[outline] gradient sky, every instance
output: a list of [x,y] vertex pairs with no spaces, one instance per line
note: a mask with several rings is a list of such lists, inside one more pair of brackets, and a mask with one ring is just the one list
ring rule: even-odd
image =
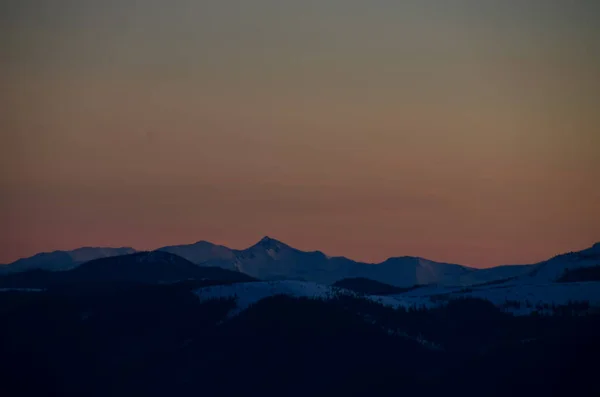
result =
[[481,267],[537,261],[557,253],[584,248],[600,239],[600,5],[597,0],[405,0],[204,1],[196,0],[2,0],[0,12],[0,263],[39,252],[88,245],[131,246],[141,249],[206,240],[242,249],[267,234],[299,248],[370,261],[409,254]]

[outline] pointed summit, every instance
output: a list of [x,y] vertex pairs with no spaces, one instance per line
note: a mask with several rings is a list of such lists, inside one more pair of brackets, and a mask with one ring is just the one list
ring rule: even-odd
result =
[[253,246],[258,246],[266,248],[278,247],[285,246],[283,243],[268,236],[264,236],[258,243]]

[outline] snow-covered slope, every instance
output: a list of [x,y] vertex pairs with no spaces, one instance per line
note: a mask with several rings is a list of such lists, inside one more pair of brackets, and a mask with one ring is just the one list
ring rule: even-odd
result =
[[436,262],[418,257],[396,257],[377,264],[360,263],[343,257],[330,257],[319,251],[309,252],[301,251],[274,239],[266,237],[246,250],[234,250],[204,242],[187,246],[167,247],[162,249],[182,256],[197,264],[208,266],[217,266],[245,273],[253,277],[265,280],[278,280],[287,279],[309,281],[327,284],[332,284],[341,279],[363,277],[399,287],[409,287],[414,285],[433,284],[451,286],[473,286],[495,282],[519,280],[520,283],[535,283],[556,281],[566,270],[584,266],[600,265],[600,243],[591,248],[575,253],[561,255],[547,261],[531,265],[510,265],[484,269],[478,269],[452,264]]
[[38,269],[53,271],[66,270],[74,268],[85,262],[97,259],[129,254],[136,252],[135,249],[128,247],[117,248],[101,247],[84,247],[69,251],[57,251],[45,253],[40,253],[28,258],[24,258],[7,265],[0,266],[0,274],[12,273]]
[[[557,283],[522,285],[512,285],[499,287],[476,289],[470,292],[457,294],[463,297],[474,297],[488,300],[496,305],[510,310],[518,314],[527,314],[535,310],[541,305],[566,305],[570,302],[588,302],[593,306],[600,306],[600,282],[583,282],[581,283],[569,283],[561,284]],[[506,306],[508,302],[520,302],[520,307]]]
[[600,266],[600,243],[598,243],[587,249],[577,252],[572,252],[556,256],[548,260],[534,264],[526,265],[508,265],[478,270],[466,273],[462,275],[455,280],[448,280],[444,285],[469,286],[476,286],[480,284],[484,284],[504,281],[509,284],[536,284],[554,282],[558,280],[566,271],[584,267]]
[[[234,251],[235,258],[230,266],[253,277],[265,280],[278,280],[287,279],[309,281],[327,284],[331,284],[344,278],[363,277],[401,287],[412,286],[416,284],[447,283],[455,280],[459,277],[474,271],[474,269],[452,264],[439,263],[421,258],[411,257],[392,258],[380,264],[371,264],[356,262],[343,257],[330,257],[319,251],[309,252],[300,251],[274,239],[266,237],[256,244],[245,250]],[[224,266],[223,261],[219,260],[209,264]]]
[[540,305],[566,305],[570,302],[589,302],[590,306],[600,307],[600,282],[583,282],[579,283],[551,283],[529,284],[510,283],[469,288],[453,287],[425,287],[416,289],[390,297],[403,302],[413,302],[417,305],[423,305],[427,307],[446,302],[452,299],[467,298],[476,298],[488,300],[497,306],[516,314],[528,314],[535,310],[538,310]]
[[[555,283],[532,285],[490,286],[480,287],[469,289],[454,287],[425,287],[412,290],[402,294],[391,296],[365,296],[366,298],[383,305],[395,308],[432,308],[446,303],[453,299],[468,298],[477,298],[487,300],[505,311],[520,315],[529,314],[544,305],[555,306],[567,305],[571,302],[587,302],[593,307],[600,307],[600,282],[560,284]],[[235,298],[237,308],[230,314],[235,315],[257,302],[268,297],[280,295],[321,299],[328,299],[340,294],[358,296],[351,291],[310,282],[285,280],[283,281],[253,282],[213,286],[201,288],[195,291],[201,300],[208,300],[218,298]]]
[[564,274],[566,270],[571,270],[584,267],[596,266],[600,266],[600,243],[598,243],[587,249],[577,252],[572,252],[560,255],[546,261],[533,265],[531,270],[522,277],[518,278],[520,283],[534,283],[553,282],[557,280]]
[[399,287],[409,287],[415,285],[433,284],[451,286],[473,286],[490,283],[517,280],[521,283],[536,283],[554,281],[560,277],[566,269],[600,264],[600,243],[589,249],[575,253],[561,255],[547,261],[532,265],[508,265],[485,269],[476,269],[454,264],[436,262],[418,257],[396,257],[377,264],[360,263],[343,257],[330,257],[319,251],[309,252],[301,251],[274,239],[266,237],[246,250],[234,250],[204,242],[188,246],[166,247],[162,249],[182,256],[197,264],[208,266],[217,266],[239,271],[263,280],[277,280],[288,279],[330,284],[345,278],[363,277]]
[[[244,310],[251,305],[261,300],[272,296],[283,295],[295,297],[304,297],[316,299],[328,299],[340,294],[354,296],[358,296],[354,292],[317,283],[291,280],[282,280],[280,281],[274,281],[239,283],[227,285],[220,285],[201,288],[195,291],[201,300],[206,300],[222,298],[236,298],[236,310],[231,314],[235,314]],[[417,307],[426,306],[431,304],[428,299],[414,298],[397,298],[373,295],[365,297],[386,306],[397,307]]]
[[283,295],[297,297],[320,298],[327,298],[332,297],[335,293],[335,289],[331,287],[310,282],[287,280],[285,281],[253,282],[245,283],[239,283],[228,285],[221,285],[202,288],[195,291],[201,300],[206,300],[220,298],[236,298],[236,304],[238,312],[259,301],[270,296]]
[[340,279],[350,276],[359,264],[345,258],[331,258],[320,252],[304,252],[291,247],[279,241],[266,237],[246,250],[236,251],[235,258],[233,265],[236,269],[253,277],[265,280],[276,280],[287,279],[309,281],[320,283],[331,284]]

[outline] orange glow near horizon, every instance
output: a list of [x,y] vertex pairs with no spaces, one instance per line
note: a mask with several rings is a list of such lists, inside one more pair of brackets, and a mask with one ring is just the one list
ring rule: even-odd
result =
[[5,49],[0,69],[0,220],[0,264],[40,252],[89,246],[131,246],[139,250],[203,240],[243,249],[267,234],[295,247],[374,263],[392,256],[411,255],[478,267],[539,261],[561,252],[585,248],[600,240],[600,37],[597,1],[528,3],[515,0],[498,2],[458,1],[359,2],[337,0],[288,4],[271,0],[219,2],[215,1],[133,2],[56,1],[31,7],[28,0],[0,5],[0,43]]

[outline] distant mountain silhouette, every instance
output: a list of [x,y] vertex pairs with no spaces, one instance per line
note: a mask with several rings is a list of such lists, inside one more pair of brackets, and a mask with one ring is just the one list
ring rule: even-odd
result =
[[157,284],[177,282],[188,280],[249,281],[254,279],[242,273],[219,268],[198,266],[187,260],[171,253],[158,251],[152,252],[142,252],[126,255],[98,259],[90,261],[72,270],[56,272],[37,270],[6,275],[0,278],[0,288],[44,288],[58,286],[80,284],[125,283],[148,284]]
[[190,279],[215,278],[228,280],[232,279],[248,281],[252,279],[246,275],[217,268],[210,268],[198,266],[179,256],[166,252],[155,251],[151,252],[141,252],[128,255],[99,259],[88,262],[69,272],[71,276],[78,280],[89,281],[120,281],[146,283],[167,283]]
[[232,263],[235,257],[235,251],[225,246],[217,245],[204,241],[200,241],[193,244],[170,246],[159,248],[158,251],[170,252],[186,259],[196,264],[200,265],[217,266],[234,270]]
[[238,270],[257,278],[267,280],[292,279],[319,282],[329,284],[334,282],[338,279],[351,275],[358,263],[346,258],[330,258],[320,251],[308,252],[301,251],[269,237],[265,237],[256,244],[245,250],[237,251],[232,265]]
[[[273,238],[266,236],[257,243],[244,250],[232,250],[228,251],[205,242],[187,246],[178,246],[174,252],[179,252],[188,259],[198,256],[202,258],[201,264],[205,266],[218,266],[227,269],[234,269],[259,279],[268,280],[294,279],[328,284],[332,284],[345,278],[363,277],[401,287],[411,287],[416,284],[444,283],[476,270],[459,265],[440,263],[421,258],[412,257],[392,258],[380,264],[370,264],[358,262],[344,257],[330,257],[319,251],[307,252],[299,250]],[[218,257],[206,260],[206,252],[219,251]],[[171,246],[160,250],[173,250]]]
[[[347,278],[363,278],[402,288],[430,284],[453,286],[467,286],[507,282],[553,282],[558,280],[566,270],[597,265],[600,258],[600,242],[587,250],[560,255],[546,261],[530,265],[501,266],[485,269],[477,269],[455,264],[441,263],[418,257],[395,257],[376,264],[358,262],[344,257],[330,257],[319,251],[308,252],[299,250],[270,237],[265,237],[247,249],[238,250],[204,241],[200,241],[193,244],[161,247],[156,252],[171,253],[199,266],[216,269],[220,268],[245,274],[257,279],[268,280],[292,279],[331,284]],[[134,252],[133,248],[83,248],[72,251],[61,251],[39,254],[0,268],[0,273],[13,273],[30,269],[59,270],[73,269],[91,259],[104,258]]]
[[116,248],[104,247],[84,247],[69,251],[59,251],[40,253],[28,258],[20,259],[10,264],[0,266],[0,274],[4,274],[38,269],[52,271],[68,270],[76,267],[81,264],[91,260],[134,253],[136,250],[129,247]]

